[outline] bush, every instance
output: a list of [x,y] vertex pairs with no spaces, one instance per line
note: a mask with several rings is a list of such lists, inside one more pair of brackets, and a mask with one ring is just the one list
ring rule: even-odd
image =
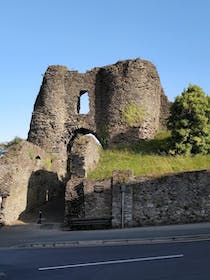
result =
[[210,102],[209,98],[203,91],[199,86],[193,85],[189,85],[188,89],[182,92],[181,96],[176,97],[175,101],[171,107],[171,114],[168,121],[168,127],[171,131],[170,154],[182,154],[186,155],[199,154],[206,154],[210,152],[210,111]]
[[16,137],[5,145],[7,146],[5,147],[9,148],[13,146],[17,145],[23,140],[19,137]]

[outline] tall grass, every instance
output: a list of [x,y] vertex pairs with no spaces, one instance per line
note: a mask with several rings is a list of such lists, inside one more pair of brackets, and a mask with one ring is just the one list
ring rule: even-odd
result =
[[88,178],[111,178],[113,170],[124,170],[129,169],[133,171],[134,175],[138,176],[149,175],[154,175],[154,176],[177,172],[186,171],[200,170],[205,169],[210,169],[210,155],[205,156],[201,155],[193,156],[192,157],[178,156],[174,157],[166,155],[163,148],[167,142],[169,135],[167,134],[159,134],[154,140],[146,141],[142,141],[136,145],[128,146],[124,145],[118,146],[112,149],[106,150],[101,151],[101,155],[99,163],[96,169],[88,173]]

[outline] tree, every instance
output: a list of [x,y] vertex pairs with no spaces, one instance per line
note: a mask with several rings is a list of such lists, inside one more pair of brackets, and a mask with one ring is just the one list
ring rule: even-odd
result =
[[189,87],[182,92],[181,96],[177,96],[174,102],[171,107],[171,113],[168,122],[168,127],[171,131],[171,135],[170,154],[184,154],[186,155],[202,153],[200,154],[206,154],[210,152],[210,99],[199,86],[193,85],[189,85]]

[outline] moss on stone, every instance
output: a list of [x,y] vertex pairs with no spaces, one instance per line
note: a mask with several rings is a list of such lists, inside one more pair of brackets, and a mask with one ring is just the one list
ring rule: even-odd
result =
[[139,126],[144,119],[146,114],[146,113],[145,109],[143,105],[141,106],[135,105],[137,104],[130,103],[125,106],[123,112],[123,118],[126,124],[130,126]]
[[51,163],[52,163],[50,158],[47,158],[45,161],[45,166],[48,171],[52,170],[51,169]]

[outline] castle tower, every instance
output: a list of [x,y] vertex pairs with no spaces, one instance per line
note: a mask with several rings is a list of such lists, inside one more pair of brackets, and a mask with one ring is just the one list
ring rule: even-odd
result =
[[[44,76],[42,85],[35,104],[28,136],[29,141],[43,148],[47,151],[56,154],[61,161],[61,166],[64,166],[68,158],[68,150],[74,138],[78,134],[84,134],[91,133],[95,135],[103,145],[109,146],[114,144],[123,143],[133,143],[137,142],[141,139],[150,139],[154,137],[168,113],[169,103],[163,92],[158,74],[155,67],[151,62],[139,59],[122,61],[115,64],[100,68],[95,68],[83,74],[76,71],[69,71],[65,66],[50,66],[47,70]],[[79,112],[81,96],[86,93],[89,97],[89,112],[85,114]],[[162,113],[164,110],[164,117]]]

